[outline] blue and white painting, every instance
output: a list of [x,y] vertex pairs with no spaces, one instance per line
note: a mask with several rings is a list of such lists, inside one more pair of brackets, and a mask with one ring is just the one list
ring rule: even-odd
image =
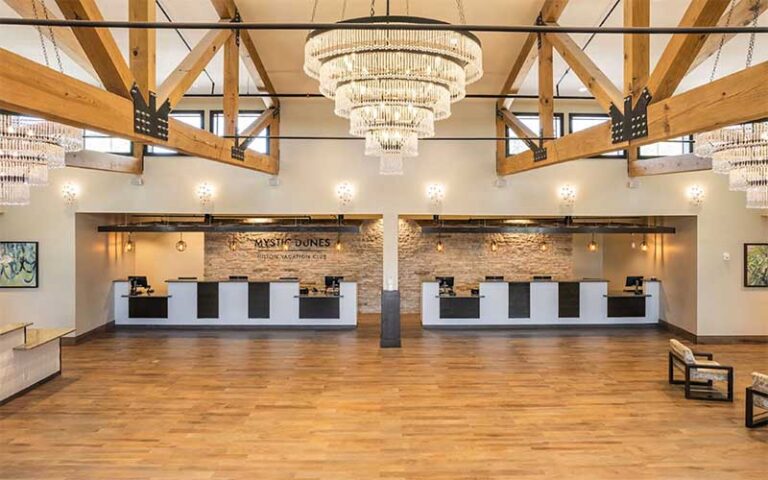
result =
[[38,287],[38,242],[0,242],[0,288],[34,288]]

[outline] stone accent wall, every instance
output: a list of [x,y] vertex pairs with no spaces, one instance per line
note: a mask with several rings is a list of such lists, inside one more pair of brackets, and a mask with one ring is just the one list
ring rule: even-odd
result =
[[[205,235],[205,276],[211,278],[226,278],[231,275],[248,275],[251,279],[272,280],[282,277],[299,277],[303,283],[323,286],[324,275],[340,275],[358,282],[358,310],[363,313],[376,313],[380,311],[380,296],[383,274],[383,221],[367,221],[362,225],[361,234],[341,234],[342,251],[335,250],[336,234],[233,234],[210,233]],[[259,248],[256,240],[281,240],[289,239],[293,242],[306,243],[309,239],[331,239],[330,246],[315,247],[291,247],[287,250],[277,247]],[[232,250],[229,243],[235,238],[236,248]]]
[[[417,223],[401,219],[399,226],[399,286],[401,293],[401,308],[403,313],[420,313],[421,280],[441,275],[455,276],[457,290],[465,293],[487,275],[502,275],[509,280],[526,280],[536,273],[563,278],[573,277],[573,241],[570,235],[501,234],[497,235],[455,234],[441,236],[445,248],[442,253],[436,251],[437,235],[422,235]],[[234,234],[205,234],[205,277],[225,278],[231,275],[247,275],[253,279],[271,280],[281,277],[299,277],[303,283],[322,286],[325,275],[342,275],[358,282],[358,300],[360,313],[378,313],[380,309],[380,295],[383,273],[383,222],[379,220],[364,222],[360,234],[342,234],[341,238],[343,247],[339,253],[332,243],[329,247],[293,248],[284,251],[278,247],[261,248],[256,245],[257,240],[281,240],[303,241],[320,238],[331,238],[333,243],[336,237],[332,234]],[[493,239],[498,243],[497,252],[491,251],[490,244]],[[236,250],[230,250],[230,242],[233,237],[236,241]],[[548,247],[547,251],[541,251],[540,246],[545,241]]]
[[[399,287],[401,294],[401,312],[406,313],[421,313],[421,282],[425,279],[432,279],[436,276],[454,276],[457,291],[466,293],[487,275],[502,276],[509,280],[528,280],[533,275],[551,275],[555,277],[568,278],[573,276],[573,240],[571,235],[507,234],[482,235],[476,234],[453,234],[440,236],[444,246],[443,252],[436,251],[437,235],[422,235],[417,223],[401,219],[399,226]],[[492,251],[490,245],[494,239],[498,245],[497,251]],[[548,251],[542,251],[540,247],[546,241]]]

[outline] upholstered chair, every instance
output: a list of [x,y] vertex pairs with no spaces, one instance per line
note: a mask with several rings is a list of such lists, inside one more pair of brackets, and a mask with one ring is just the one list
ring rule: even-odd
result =
[[[670,342],[668,370],[668,379],[670,384],[684,385],[685,393],[685,398],[718,401],[733,402],[733,382],[734,374],[733,367],[721,365],[713,359],[713,354],[694,351],[677,340],[671,338]],[[714,386],[715,382],[726,382],[726,392],[720,391]],[[675,370],[684,374],[684,380],[675,379]]]
[[768,375],[760,373],[752,372],[752,385],[746,388],[745,426],[749,428],[755,428],[761,426],[768,425]]

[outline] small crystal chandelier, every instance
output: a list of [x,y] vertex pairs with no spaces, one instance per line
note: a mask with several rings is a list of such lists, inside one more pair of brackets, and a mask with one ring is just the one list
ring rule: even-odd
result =
[[[335,101],[335,114],[350,120],[350,135],[365,138],[365,155],[380,157],[380,173],[387,175],[403,174],[403,158],[418,156],[418,139],[435,136],[434,122],[451,116],[451,104],[465,98],[466,86],[480,79],[483,74],[481,41],[471,33],[451,30],[450,24],[430,19],[408,16],[390,16],[387,4],[387,16],[375,16],[375,0],[371,4],[371,16],[343,21],[338,23],[394,24],[405,25],[446,24],[446,30],[401,30],[369,29],[361,30],[333,29],[312,31],[306,40],[304,72],[319,82],[320,93]],[[456,0],[461,22],[466,24],[462,0]]]
[[[65,164],[65,154],[83,149],[82,130],[40,119],[15,115],[10,112],[0,111],[0,205],[28,205],[30,198],[30,187],[48,185],[48,169],[64,168]],[[55,51],[60,70],[63,74],[63,68],[53,31],[49,26],[49,35]],[[40,2],[47,19],[48,11],[43,0],[31,0],[35,17],[39,18],[37,12],[37,3]],[[38,29],[45,59],[46,66],[50,67],[44,39],[39,26]]]
[[[728,126],[717,130],[696,135],[694,152],[698,157],[712,157],[712,170],[717,173],[729,175],[729,188],[734,191],[746,191],[748,208],[768,208],[768,120],[762,120],[757,122]],[[751,67],[755,43],[755,33],[751,33],[746,64],[747,68]],[[724,34],[721,39],[710,81],[714,79],[725,38]],[[760,13],[758,1],[753,7],[753,26],[757,26],[757,20]],[[735,2],[731,2],[726,24],[727,26],[730,22]]]

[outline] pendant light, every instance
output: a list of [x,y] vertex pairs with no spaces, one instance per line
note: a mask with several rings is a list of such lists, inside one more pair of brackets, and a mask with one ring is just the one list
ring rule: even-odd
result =
[[544,242],[541,243],[540,248],[539,246],[540,251],[544,252],[548,251],[549,247],[545,240]]
[[129,252],[133,252],[135,248],[135,244],[132,238],[132,232],[129,232],[127,241],[125,244],[125,251],[131,253]]
[[593,232],[591,239],[591,240],[588,245],[588,249],[590,252],[594,252],[598,251],[599,247],[597,242],[595,240],[595,236]]
[[175,247],[178,252],[184,252],[187,248],[187,244],[183,239],[183,233],[180,232],[180,238],[178,242],[176,243]]
[[444,245],[440,237],[438,237],[438,240],[436,246],[436,251],[440,253],[442,253],[444,250]]
[[640,243],[640,247],[641,251],[646,252],[648,251],[648,244],[646,234],[645,235],[644,233],[642,242]]
[[497,252],[498,250],[498,243],[494,240],[492,240],[490,246],[492,252]]
[[633,233],[631,236],[631,241],[630,246],[632,249],[636,249],[637,248],[637,244],[634,237],[636,236]]
[[233,252],[237,250],[237,240],[234,234],[229,238],[228,245],[229,250]]

